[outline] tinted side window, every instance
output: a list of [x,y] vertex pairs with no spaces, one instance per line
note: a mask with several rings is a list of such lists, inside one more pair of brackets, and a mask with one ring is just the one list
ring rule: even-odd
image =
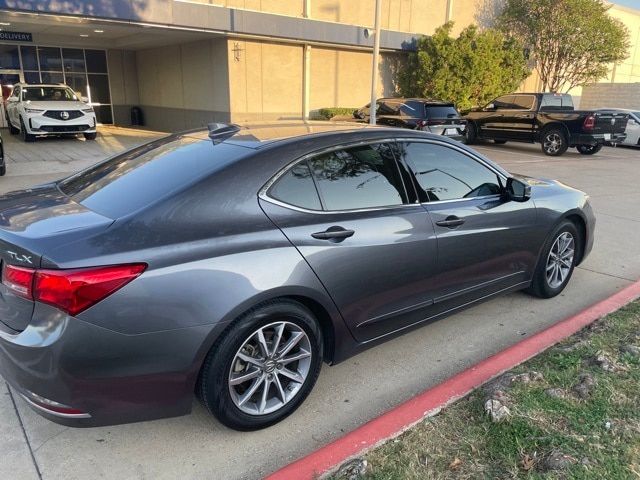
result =
[[432,119],[436,119],[457,118],[460,116],[454,106],[427,106],[427,117]]
[[515,108],[520,109],[524,109],[529,110],[533,109],[535,102],[535,97],[532,95],[518,95],[514,97],[514,104]]
[[500,109],[510,109],[514,108],[513,102],[514,98],[514,96],[512,95],[508,95],[506,96],[502,96],[493,101],[495,108]]
[[275,184],[270,189],[268,193],[271,197],[275,199],[291,205],[313,210],[321,210],[321,205],[308,164],[304,161],[295,165],[279,178]]
[[457,150],[448,147],[426,143],[405,143],[400,146],[401,154],[414,173],[421,201],[436,201],[469,198],[480,196],[499,194],[500,190],[498,179],[496,174],[485,166]]
[[398,205],[406,203],[406,194],[395,159],[388,144],[377,144],[354,147],[335,151],[320,155],[311,159],[309,163],[319,192],[321,196],[325,210],[346,210]]

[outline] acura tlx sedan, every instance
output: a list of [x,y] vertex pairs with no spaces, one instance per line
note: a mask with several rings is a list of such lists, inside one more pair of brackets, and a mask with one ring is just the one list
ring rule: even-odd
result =
[[546,299],[563,291],[574,269],[592,249],[595,219],[586,194],[553,181],[514,176],[470,148],[446,138],[416,131],[342,124],[290,122],[248,126],[213,124],[207,130],[171,135],[109,159],[60,181],[8,194],[0,198],[0,252],[2,259],[2,282],[0,286],[0,374],[33,408],[49,419],[70,426],[96,426],[189,414],[194,393],[223,424],[240,431],[269,427],[292,413],[311,392],[323,362],[334,364],[391,337],[494,296],[523,289]]

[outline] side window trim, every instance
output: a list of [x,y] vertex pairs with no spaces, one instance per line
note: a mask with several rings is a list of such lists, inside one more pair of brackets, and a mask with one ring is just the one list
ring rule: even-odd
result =
[[[398,175],[407,199],[407,203],[393,205],[343,210],[326,210],[324,199],[317,185],[314,174],[310,175],[313,180],[315,189],[318,196],[323,210],[313,210],[293,205],[270,196],[269,192],[275,183],[292,168],[299,164],[306,162],[308,168],[312,171],[309,160],[317,156],[339,150],[355,147],[387,143],[395,147],[399,141],[394,138],[387,138],[385,139],[380,139],[354,142],[333,146],[310,153],[296,159],[286,165],[269,180],[268,180],[258,193],[258,197],[263,200],[293,210],[313,214],[332,214],[389,210],[410,207],[414,207],[420,203],[417,200],[417,194],[415,194],[416,202],[412,204],[408,188],[400,170],[400,162],[393,148],[392,151]],[[411,187],[415,190],[415,184]],[[411,171],[408,172],[413,175]]]
[[[429,139],[409,138],[396,138],[396,144],[409,142],[414,143],[424,143],[431,144],[453,149],[470,159],[478,163],[489,170],[497,176],[502,184],[502,185],[506,185],[506,181],[507,177],[501,172],[480,158],[473,155],[465,150],[453,145],[444,142],[434,141]],[[493,195],[488,195],[465,198],[461,198],[420,202],[418,197],[418,202],[423,205],[441,204],[459,202],[468,202],[480,199],[500,198],[500,194],[491,194]],[[417,189],[418,181],[412,169],[407,164],[415,188]]]

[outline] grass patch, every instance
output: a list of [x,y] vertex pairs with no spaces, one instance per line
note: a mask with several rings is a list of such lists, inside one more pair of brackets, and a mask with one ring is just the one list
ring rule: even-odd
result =
[[[514,369],[511,373],[541,372],[544,379],[528,382],[515,382],[506,390],[511,417],[495,424],[484,411],[484,402],[488,394],[486,389],[480,389],[445,409],[436,416],[425,420],[399,437],[368,453],[365,457],[369,466],[366,474],[358,478],[377,480],[416,479],[495,479],[518,478],[543,479],[640,479],[640,357],[624,348],[630,345],[640,346],[640,300],[598,321],[570,338]],[[573,390],[583,374],[588,374],[595,382],[588,395],[581,397]],[[554,452],[564,454],[569,460],[563,468],[552,470],[548,459]],[[611,363],[613,371],[607,371],[595,359],[605,356]],[[560,389],[560,398],[547,393],[549,388]],[[332,478],[345,478],[336,474]]]

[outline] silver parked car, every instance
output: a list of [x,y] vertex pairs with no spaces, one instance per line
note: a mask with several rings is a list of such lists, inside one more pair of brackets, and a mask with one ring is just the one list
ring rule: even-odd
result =
[[619,145],[634,146],[640,146],[640,110],[608,108],[604,108],[599,111],[611,111],[625,113],[629,115],[626,130],[625,129],[626,139]]

